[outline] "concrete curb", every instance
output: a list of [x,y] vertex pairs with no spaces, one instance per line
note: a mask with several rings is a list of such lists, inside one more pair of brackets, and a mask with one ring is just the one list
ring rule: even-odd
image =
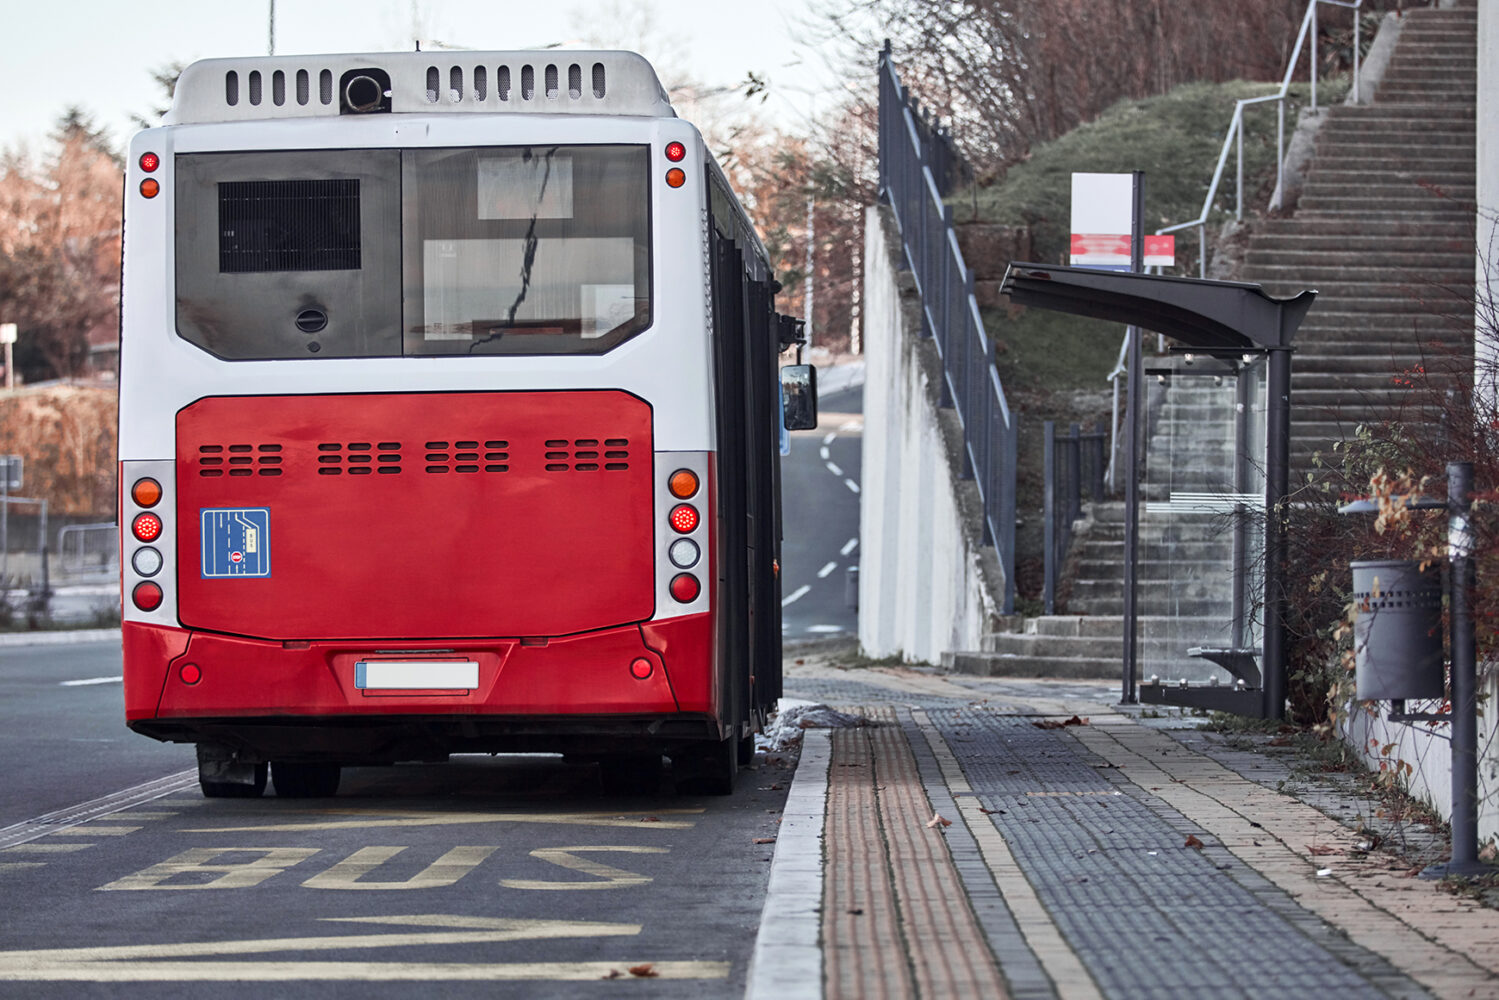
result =
[[785,806],[770,871],[768,889],[747,978],[745,1000],[794,1000],[823,997],[823,960],[821,944],[821,912],[823,893],[823,840],[831,747],[831,729],[805,729],[799,762]]
[[91,629],[83,630],[0,633],[0,648],[39,645],[57,645],[112,641],[117,643],[121,641],[121,629]]

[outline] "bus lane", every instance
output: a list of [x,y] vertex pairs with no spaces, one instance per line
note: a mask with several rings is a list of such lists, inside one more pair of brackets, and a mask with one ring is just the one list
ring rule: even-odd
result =
[[622,981],[650,979],[649,995],[691,997],[742,992],[790,769],[776,762],[741,771],[733,797],[701,798],[671,795],[669,774],[659,793],[622,799],[601,794],[596,768],[549,757],[458,757],[448,764],[349,770],[342,794],[325,800],[205,800],[187,788],[0,850],[0,882],[12,904],[1,919],[0,996],[77,997],[81,983],[112,995],[190,996],[243,995],[244,984],[262,984],[257,995],[325,997],[330,983],[357,983],[360,996],[408,996],[415,982],[426,996],[470,996],[476,980],[497,996],[574,996]]

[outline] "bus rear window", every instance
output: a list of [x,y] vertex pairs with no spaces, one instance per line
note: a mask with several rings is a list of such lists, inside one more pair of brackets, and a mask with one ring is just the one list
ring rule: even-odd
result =
[[595,354],[607,351],[650,325],[649,210],[646,146],[537,146],[454,150],[411,150],[403,158],[403,268],[405,291],[404,347],[407,354]]
[[230,360],[468,354],[602,354],[650,326],[650,221],[647,146],[557,146],[188,154],[177,157],[177,327],[180,336],[220,357]]

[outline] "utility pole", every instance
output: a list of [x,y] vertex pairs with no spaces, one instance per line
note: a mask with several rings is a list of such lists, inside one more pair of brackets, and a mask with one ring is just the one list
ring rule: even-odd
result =
[[814,197],[809,193],[807,201],[807,243],[805,257],[804,313],[805,335],[808,348],[813,344],[814,243],[815,239],[814,224]]
[[0,344],[3,344],[4,354],[5,380],[5,388],[9,390],[14,388],[14,376],[13,347],[17,338],[18,329],[16,323],[2,323],[0,327]]

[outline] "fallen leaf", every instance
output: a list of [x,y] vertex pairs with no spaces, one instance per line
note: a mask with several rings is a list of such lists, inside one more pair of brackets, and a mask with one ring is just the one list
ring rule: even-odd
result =
[[1268,745],[1274,747],[1282,747],[1291,745],[1292,741],[1290,739],[1283,737],[1276,737],[1269,741]]
[[1184,848],[1191,848],[1201,850],[1204,846],[1204,842],[1194,835],[1189,835],[1184,842]]
[[1089,720],[1075,715],[1065,720],[1061,720],[1049,719],[1033,723],[1036,728],[1047,729],[1059,729],[1070,726],[1080,726],[1089,724]]
[[852,915],[862,915],[865,911],[861,908],[849,908],[846,912]]
[[1333,855],[1340,853],[1338,849],[1329,845],[1317,844],[1311,844],[1306,846],[1309,853],[1314,856]]
[[640,978],[654,978],[660,975],[654,970],[652,962],[639,965],[633,966],[628,968],[628,972],[633,976]]
[[653,823],[660,822],[659,817],[653,816],[643,816],[640,822]]
[[938,813],[934,812],[933,817],[925,824],[930,828],[937,828],[951,826],[953,822],[943,817]]
[[604,979],[613,979],[620,978],[622,974],[618,969],[611,969],[607,974],[601,977]]
[[980,812],[986,814],[1005,814],[1005,810],[1001,809],[989,809],[984,807],[980,807]]
[[754,838],[752,842],[755,844],[766,844],[775,843],[777,838],[773,837],[763,837],[759,838]]
[[795,660],[796,665],[802,665],[805,663],[805,659],[800,658]]

